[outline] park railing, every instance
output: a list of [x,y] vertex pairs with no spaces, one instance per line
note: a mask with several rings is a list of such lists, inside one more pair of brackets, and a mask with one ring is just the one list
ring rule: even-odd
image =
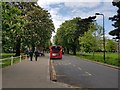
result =
[[0,65],[3,67],[9,66],[14,64],[17,63],[21,62],[23,60],[27,59],[27,55],[21,55],[16,57],[10,56],[12,57],[0,59]]

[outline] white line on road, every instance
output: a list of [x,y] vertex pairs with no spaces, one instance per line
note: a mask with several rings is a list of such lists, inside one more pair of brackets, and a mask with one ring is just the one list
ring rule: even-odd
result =
[[75,67],[76,67],[76,65],[72,65]]
[[88,73],[90,72],[84,72],[90,76],[93,74]]
[[83,70],[79,67],[78,68],[79,70]]

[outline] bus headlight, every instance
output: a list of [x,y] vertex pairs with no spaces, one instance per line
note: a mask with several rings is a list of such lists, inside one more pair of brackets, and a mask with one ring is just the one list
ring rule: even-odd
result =
[[52,56],[56,56],[56,54],[52,54]]

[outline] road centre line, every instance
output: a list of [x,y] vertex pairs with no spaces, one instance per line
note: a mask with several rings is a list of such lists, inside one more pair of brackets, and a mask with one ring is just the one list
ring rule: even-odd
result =
[[76,65],[72,65],[75,67],[76,67]]
[[90,72],[84,72],[90,76],[93,74],[88,73]]
[[78,67],[79,70],[82,70],[82,68]]

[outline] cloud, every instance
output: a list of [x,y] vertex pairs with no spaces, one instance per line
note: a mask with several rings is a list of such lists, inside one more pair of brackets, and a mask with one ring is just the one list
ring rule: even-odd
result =
[[[96,12],[98,12],[104,14],[105,17],[108,18],[114,16],[116,14],[118,13],[116,13],[117,9],[116,7],[113,7],[111,2],[103,2],[100,4],[101,3],[97,4],[100,5],[95,7],[96,8],[93,8],[89,9],[91,8],[86,8],[86,11],[85,9],[84,11],[85,8],[77,7],[79,8],[73,7],[72,12],[72,16],[79,16],[83,18],[89,17],[90,16],[94,16]],[[98,16],[97,19],[98,19],[102,18]],[[78,2],[78,4],[79,4],[79,3]],[[90,3],[89,2],[89,4],[90,4]]]
[[58,12],[59,12],[59,9],[57,8],[53,9],[50,9],[49,11],[52,17],[53,22],[55,26],[55,31],[59,26],[63,21],[64,21],[62,16],[60,16]]
[[99,5],[101,3],[99,2],[92,2],[88,1],[90,2],[65,2],[65,6],[71,8],[84,8],[82,7],[86,8],[85,7],[89,8],[93,8]]
[[[104,0],[90,0],[92,1],[86,0],[59,0],[53,1],[55,0],[48,0],[50,1],[46,0],[38,0],[38,4],[42,7],[48,10],[49,10],[49,11],[51,14],[54,20],[54,18],[62,17],[59,15],[60,7],[58,8],[51,8],[50,5],[54,5],[58,4],[59,5],[60,3],[64,3],[64,7],[72,8],[71,9],[71,14],[73,17],[77,16],[86,17],[93,15],[97,12],[104,13],[106,17],[112,16],[116,13],[113,11],[113,7],[111,10],[112,5],[108,5],[112,3],[109,2],[109,4],[105,2],[104,2],[103,6],[100,6],[101,2],[99,2]],[[83,8],[86,8],[86,10],[91,8],[92,9],[91,11],[87,11],[87,13],[84,9],[83,11]],[[106,1],[110,1],[112,0],[108,0]],[[99,6],[101,7],[98,7]],[[72,14],[73,13],[75,14]]]
[[[96,12],[102,13],[104,14],[106,19],[108,19],[110,17],[115,15],[117,10],[117,8],[112,6],[112,0],[90,0],[92,1],[88,0],[55,0],[57,1],[53,0],[38,0],[38,2],[37,2],[39,6],[43,8],[48,10],[50,13],[52,17],[53,22],[55,26],[55,30],[56,32],[58,27],[59,29],[59,27],[62,23],[63,22],[66,20],[68,20],[78,16],[82,18],[86,18],[90,16],[94,16]],[[97,16],[96,20],[98,21],[98,20],[102,21],[102,17],[101,16]],[[55,34],[56,33],[53,33],[53,37]],[[70,13],[67,13],[68,11]],[[50,7],[53,6],[55,7]],[[65,15],[66,12],[67,14]],[[62,10],[62,14],[61,12]]]
[[[44,8],[48,8],[50,6],[48,5],[55,4],[63,3],[67,4],[65,5],[71,7],[73,6],[76,6],[76,3],[77,4],[77,6],[82,6],[84,7],[85,6],[89,7],[93,7],[97,5],[98,4],[100,3],[98,2],[111,2],[114,0],[38,0],[37,2],[40,6]],[[92,4],[93,3],[97,3],[96,4]],[[79,3],[80,4],[78,5],[77,3]],[[91,4],[87,4],[90,3],[91,3]],[[78,2],[82,2],[80,3]],[[84,5],[83,3],[84,1]]]

